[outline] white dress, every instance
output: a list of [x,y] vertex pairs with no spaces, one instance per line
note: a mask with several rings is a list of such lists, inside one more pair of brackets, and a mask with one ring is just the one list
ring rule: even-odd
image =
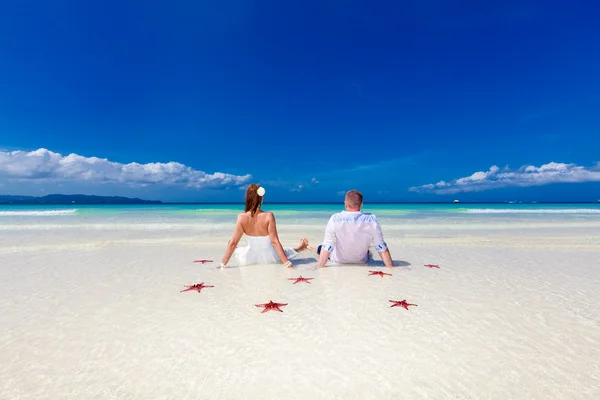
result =
[[[243,247],[238,247],[235,251],[233,255],[236,258],[238,265],[269,264],[276,263],[280,263],[281,261],[274,248],[269,237],[270,236],[247,236],[248,245]],[[295,258],[300,254],[291,248],[284,248],[284,251],[289,260]]]

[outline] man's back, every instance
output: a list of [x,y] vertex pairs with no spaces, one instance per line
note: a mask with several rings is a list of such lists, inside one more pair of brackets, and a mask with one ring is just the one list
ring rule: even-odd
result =
[[387,245],[384,241],[381,229],[374,215],[357,211],[344,211],[331,216],[325,231],[325,239],[323,243],[323,249],[332,253],[330,256],[331,261],[339,263],[365,263],[368,259],[368,251],[372,242],[378,252],[382,252],[387,249]]

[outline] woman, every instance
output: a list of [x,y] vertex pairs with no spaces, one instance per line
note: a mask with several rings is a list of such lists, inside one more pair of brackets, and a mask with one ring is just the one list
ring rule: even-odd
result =
[[[304,237],[295,249],[283,248],[279,240],[276,225],[276,221],[273,213],[261,211],[261,207],[265,192],[265,189],[256,184],[250,184],[246,192],[245,211],[239,214],[232,238],[228,244],[220,266],[222,268],[226,267],[232,255],[236,256],[239,265],[275,263],[278,259],[288,268],[294,267],[289,259],[297,257],[301,251],[307,248],[308,240]],[[248,246],[236,248],[243,234],[248,235]]]

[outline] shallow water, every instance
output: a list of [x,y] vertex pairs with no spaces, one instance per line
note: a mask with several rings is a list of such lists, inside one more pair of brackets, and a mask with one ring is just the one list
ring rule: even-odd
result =
[[[216,270],[233,224],[228,214],[210,216],[200,213],[165,212],[159,207],[160,212],[143,209],[94,212],[70,212],[64,215],[4,215],[0,217],[0,341],[0,399],[182,399],[411,399],[434,398],[479,399],[587,399],[600,397],[600,320],[597,311],[600,305],[600,217],[593,213],[441,213],[433,215],[410,211],[401,214],[377,212],[398,269],[382,269],[378,257],[368,266],[340,266],[314,270],[315,257],[306,252],[294,271],[277,264]],[[313,243],[321,240],[326,217],[280,216],[281,239],[287,246],[306,234]],[[254,307],[270,300],[288,304],[281,313]],[[178,292],[188,285],[201,282],[215,286],[200,292]],[[405,300],[418,305],[407,310],[391,306],[389,300]],[[300,275],[314,278],[309,285],[287,280]],[[392,276],[369,276],[369,269],[388,271]],[[191,263],[196,257],[216,260],[205,265]],[[427,263],[440,264],[440,269],[424,268]]]

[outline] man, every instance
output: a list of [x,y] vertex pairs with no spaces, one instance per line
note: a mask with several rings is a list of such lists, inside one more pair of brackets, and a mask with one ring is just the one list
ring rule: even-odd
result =
[[318,268],[324,267],[328,259],[337,263],[363,264],[368,261],[370,247],[372,242],[386,266],[393,267],[391,255],[383,237],[382,230],[374,215],[360,212],[363,202],[363,196],[359,191],[351,190],[346,193],[344,204],[346,211],[332,215],[326,227],[324,242],[318,248],[319,259],[317,263]]

